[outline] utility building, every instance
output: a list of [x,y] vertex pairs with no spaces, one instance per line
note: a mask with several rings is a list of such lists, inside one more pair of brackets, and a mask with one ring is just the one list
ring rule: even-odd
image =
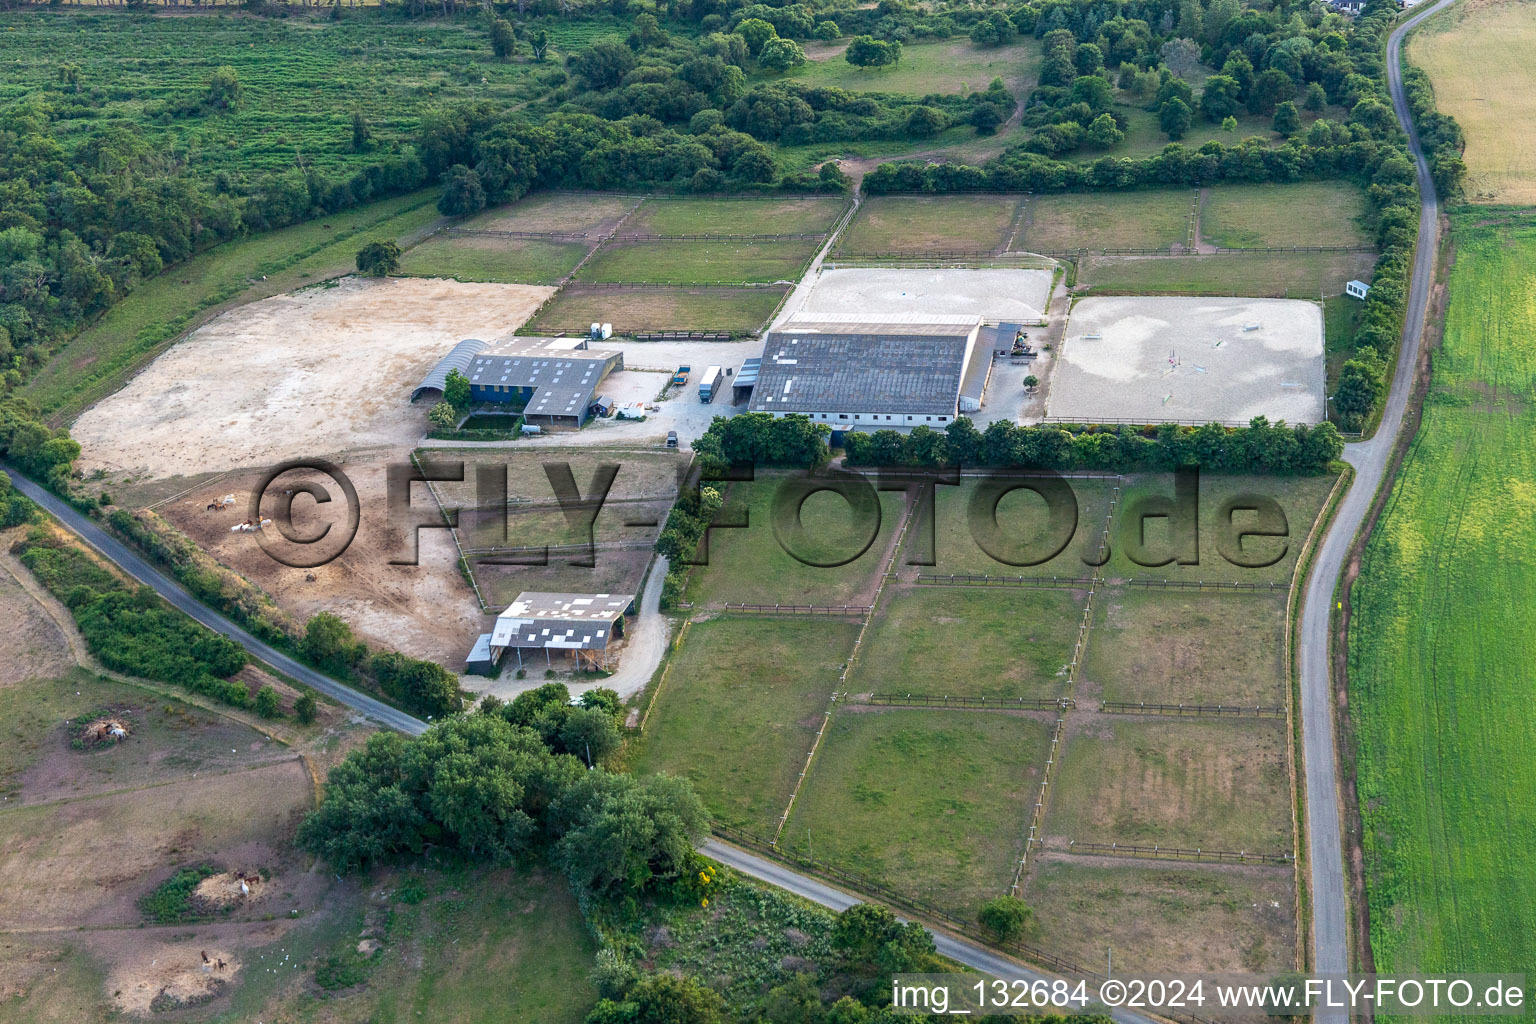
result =
[[450,371],[457,370],[469,378],[471,401],[515,405],[522,409],[526,423],[554,429],[577,429],[593,414],[595,390],[609,373],[623,368],[623,354],[617,350],[591,349],[587,338],[525,338],[513,336],[494,344],[476,339],[462,341],[417,385],[411,400],[435,393],[440,398]]
[[767,335],[748,410],[776,415],[803,414],[840,432],[850,430],[909,429],[922,424],[941,431],[961,413],[977,409],[991,354],[977,354],[980,316],[952,314],[911,314],[884,318],[865,314],[796,314]]
[[576,668],[608,668],[612,643],[624,635],[624,615],[634,609],[634,595],[524,592],[498,616],[481,657],[488,655],[492,663],[499,663],[509,650],[515,652],[518,667],[541,650],[546,655],[546,666],[552,666],[552,652],[567,652]]

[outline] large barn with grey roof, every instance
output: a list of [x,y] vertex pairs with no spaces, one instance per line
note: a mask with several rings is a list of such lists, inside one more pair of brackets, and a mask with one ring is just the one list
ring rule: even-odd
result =
[[941,430],[962,413],[978,410],[991,362],[991,353],[978,351],[981,317],[955,314],[913,314],[892,316],[829,314],[800,314],[786,320],[767,335],[748,409],[774,415],[803,414],[840,432],[850,430],[909,429],[922,425]]
[[441,396],[450,372],[457,370],[470,379],[471,401],[521,405],[525,422],[547,428],[574,429],[583,425],[591,414],[598,386],[608,374],[623,367],[623,357],[620,351],[590,348],[587,338],[537,338],[512,336],[495,343],[474,339],[463,340],[429,372],[412,393],[412,400],[431,395]]

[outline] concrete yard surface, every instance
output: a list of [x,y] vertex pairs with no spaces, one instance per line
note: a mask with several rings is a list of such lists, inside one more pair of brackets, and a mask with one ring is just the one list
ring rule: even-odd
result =
[[1046,409],[1048,417],[1072,420],[1243,424],[1258,415],[1295,424],[1320,422],[1325,414],[1324,324],[1321,306],[1308,300],[1187,297],[1097,297],[1080,300],[1070,314]]
[[382,445],[409,445],[425,431],[427,403],[410,406],[410,390],[439,359],[464,337],[498,338],[521,326],[553,288],[504,284],[468,284],[447,280],[346,278],[336,285],[276,296],[234,309],[200,328],[153,361],[124,388],[85,412],[71,428],[84,449],[80,469],[141,472],[152,478],[244,467]]
[[986,321],[1038,322],[1047,304],[1053,275],[1051,270],[1015,269],[824,268],[800,307],[793,301],[785,305],[788,312],[825,313],[868,313],[873,321],[890,314],[931,313],[980,315]]

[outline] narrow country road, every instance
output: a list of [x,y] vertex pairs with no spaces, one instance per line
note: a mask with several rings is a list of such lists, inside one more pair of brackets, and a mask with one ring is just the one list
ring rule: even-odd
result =
[[42,507],[103,556],[139,582],[152,588],[172,605],[208,628],[241,644],[251,655],[282,673],[390,728],[415,736],[425,731],[426,723],[342,684],[280,652],[205,605],[143,558],[65,502],[7,465],[0,464],[0,469],[7,471],[16,489]]
[[[813,878],[804,876],[777,862],[754,855],[735,846],[710,838],[700,848],[704,854],[749,876],[787,890],[807,900],[838,912],[863,901],[858,897]],[[951,960],[1001,979],[1050,980],[1055,976],[1028,967],[986,946],[939,931],[931,931],[937,951]],[[1129,1011],[1117,1010],[1110,1014],[1119,1024],[1153,1024],[1152,1019]]]
[[[1421,198],[1421,216],[1400,352],[1377,432],[1370,440],[1346,446],[1344,457],[1357,474],[1318,550],[1304,593],[1300,629],[1300,692],[1313,916],[1314,972],[1339,974],[1349,969],[1349,932],[1330,668],[1330,628],[1334,594],[1350,548],[1384,479],[1411,395],[1413,377],[1418,361],[1439,236],[1439,205],[1406,99],[1401,74],[1401,50],[1406,33],[1425,19],[1456,1],[1440,0],[1395,28],[1388,40],[1388,79],[1395,113],[1409,139]],[[1319,1012],[1317,1020],[1343,1021],[1345,1014]]]

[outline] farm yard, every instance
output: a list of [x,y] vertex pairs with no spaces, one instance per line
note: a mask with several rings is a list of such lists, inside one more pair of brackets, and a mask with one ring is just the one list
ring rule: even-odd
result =
[[1529,4],[1502,0],[1486,0],[1457,6],[1437,14],[1412,35],[1406,48],[1406,59],[1426,72],[1433,83],[1435,108],[1455,118],[1465,135],[1466,198],[1469,202],[1525,205],[1536,203],[1536,158],[1528,144],[1530,127],[1536,119],[1536,82],[1529,56],[1536,44],[1536,13]]
[[1536,227],[1527,213],[1494,217],[1473,206],[1452,214],[1455,266],[1450,270],[1443,347],[1436,352],[1421,424],[1370,541],[1349,598],[1349,719],[1353,728],[1371,945],[1379,972],[1491,971],[1536,958],[1536,938],[1530,926],[1536,902],[1536,880],[1530,871],[1536,827],[1536,780],[1529,738],[1534,728],[1529,666],[1536,604],[1536,528],[1523,510],[1536,487],[1536,460],[1529,444],[1534,421],[1529,389],[1536,269]]
[[409,406],[411,388],[463,337],[507,335],[552,292],[548,288],[408,279],[373,280],[354,278],[330,287],[277,296],[225,313],[155,360],[127,386],[81,415],[71,431],[87,450],[83,469],[162,478],[179,475],[191,464],[203,471],[216,471],[324,454],[346,448],[412,444],[424,431],[425,410]]

